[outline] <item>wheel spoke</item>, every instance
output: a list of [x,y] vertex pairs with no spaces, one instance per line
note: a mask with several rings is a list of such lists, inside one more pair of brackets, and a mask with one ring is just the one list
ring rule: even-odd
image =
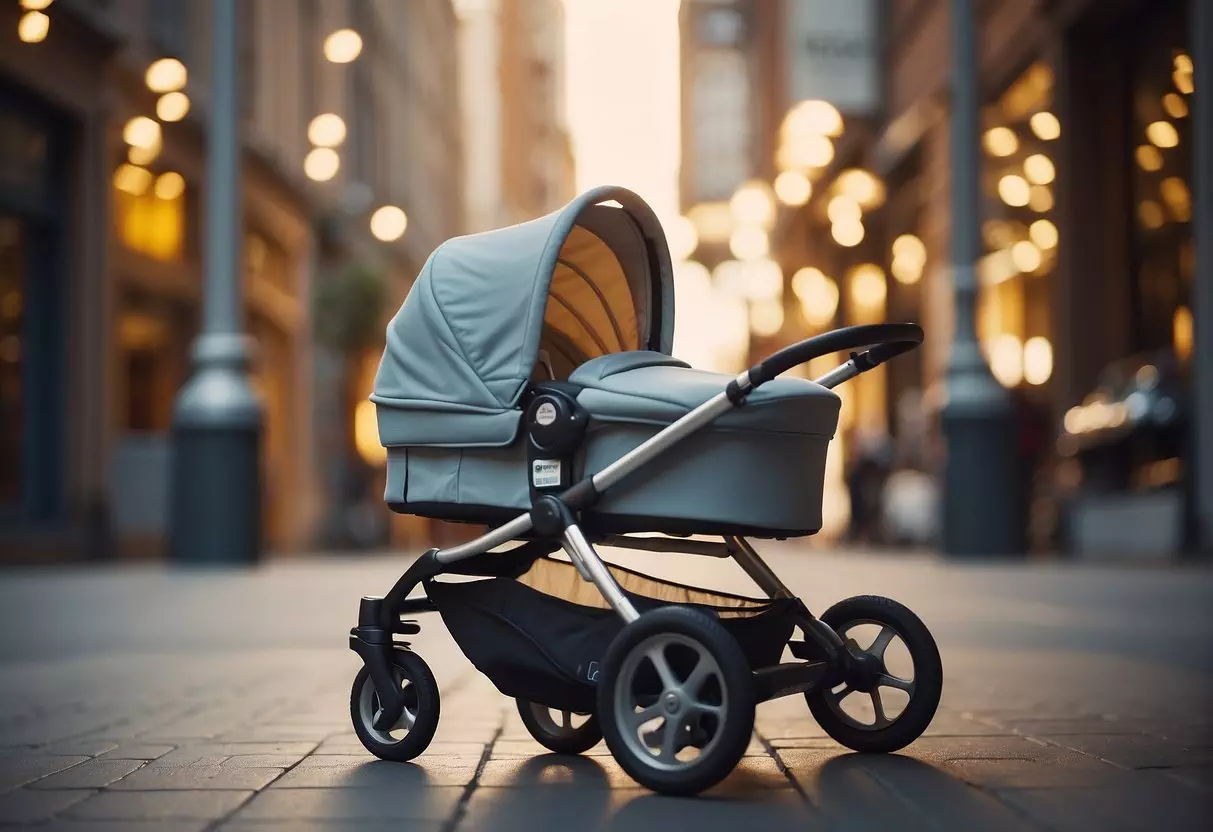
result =
[[708,677],[716,671],[715,661],[709,656],[699,652],[698,662],[682,686],[687,696],[693,700],[697,699],[701,687]]
[[880,675],[877,679],[877,687],[889,687],[901,690],[912,696],[915,690],[915,681],[905,679],[886,673]]
[[561,725],[566,730],[571,730],[572,726],[572,713],[568,711],[561,711]]
[[655,719],[661,715],[661,710],[659,702],[655,704],[636,712],[631,715],[632,724],[634,729],[639,729],[642,725]]
[[411,730],[416,720],[416,715],[406,708],[403,709],[400,717],[392,728]]
[[663,690],[667,691],[678,687],[678,682],[671,669],[665,657],[663,646],[659,645],[650,649],[646,654],[656,670],[661,680],[663,686]]
[[844,684],[841,690],[836,692],[832,691],[827,691],[827,696],[831,698],[836,704],[840,704],[844,698],[854,691],[849,685]]
[[690,706],[692,710],[701,714],[709,714],[719,716],[723,716],[724,712],[724,707],[720,705],[709,704],[698,701],[693,701]]
[[880,728],[889,725],[890,721],[887,717],[884,710],[882,700],[877,687],[871,691],[870,695],[873,707],[874,715],[874,727]]
[[869,648],[865,651],[883,660],[884,654],[890,642],[896,634],[894,630],[887,626],[883,626],[880,632]]
[[660,760],[669,763],[675,762],[677,753],[681,750],[681,735],[683,731],[683,722],[681,716],[675,717],[666,716],[665,721],[664,732],[660,754]]

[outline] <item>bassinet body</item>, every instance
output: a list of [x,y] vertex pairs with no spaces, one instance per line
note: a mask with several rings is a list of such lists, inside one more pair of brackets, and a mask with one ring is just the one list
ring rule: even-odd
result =
[[[493,524],[507,521],[531,508],[531,477],[523,418],[524,397],[537,380],[556,379],[589,415],[588,430],[572,462],[574,480],[599,471],[690,410],[725,389],[729,376],[695,370],[669,355],[673,338],[673,283],[667,246],[659,224],[644,201],[624,189],[602,188],[585,194],[558,213],[518,226],[446,242],[433,253],[391,325],[374,392],[381,441],[388,450],[386,501],[396,511],[441,519]],[[804,379],[781,377],[757,390],[744,407],[730,412],[607,492],[583,521],[588,529],[605,532],[647,531],[792,536],[809,534],[819,529],[826,450],[836,428],[840,402],[835,393]]]

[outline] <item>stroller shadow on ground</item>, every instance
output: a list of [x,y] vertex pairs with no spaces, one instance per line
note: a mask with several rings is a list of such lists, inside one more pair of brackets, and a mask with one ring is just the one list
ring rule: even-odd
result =
[[936,766],[902,754],[873,754],[847,753],[828,760],[816,770],[798,768],[795,772],[815,813],[832,829],[856,830],[964,828],[977,829],[1026,828],[1022,818],[988,794]]

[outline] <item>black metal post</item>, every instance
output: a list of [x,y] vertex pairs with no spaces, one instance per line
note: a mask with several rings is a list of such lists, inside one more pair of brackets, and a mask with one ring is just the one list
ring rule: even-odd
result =
[[947,400],[941,415],[947,447],[943,509],[943,548],[948,554],[965,556],[1010,554],[1024,551],[1026,522],[1022,516],[1014,410],[1008,393],[996,382],[981,352],[976,335],[977,264],[980,254],[980,135],[978,114],[980,78],[977,56],[974,0],[951,0],[952,87],[951,92],[951,223],[955,318],[955,333],[946,373]]
[[169,541],[170,558],[183,563],[249,563],[258,559],[261,548],[261,495],[260,456],[262,409],[247,377],[251,346],[242,332],[242,228],[238,93],[237,0],[212,0],[212,49],[206,194],[204,331],[193,347],[194,373],[179,393],[174,412]]

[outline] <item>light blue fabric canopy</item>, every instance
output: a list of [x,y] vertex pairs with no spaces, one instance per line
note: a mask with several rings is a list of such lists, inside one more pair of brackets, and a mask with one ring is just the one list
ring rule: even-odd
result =
[[517,404],[528,383],[536,377],[564,379],[585,360],[625,350],[652,350],[669,354],[673,345],[674,295],[670,256],[663,230],[651,208],[636,194],[618,187],[600,187],[579,196],[559,211],[520,225],[449,240],[432,252],[404,303],[387,328],[387,343],[371,396],[377,407],[380,438],[384,446],[505,446],[515,439],[521,415]]

